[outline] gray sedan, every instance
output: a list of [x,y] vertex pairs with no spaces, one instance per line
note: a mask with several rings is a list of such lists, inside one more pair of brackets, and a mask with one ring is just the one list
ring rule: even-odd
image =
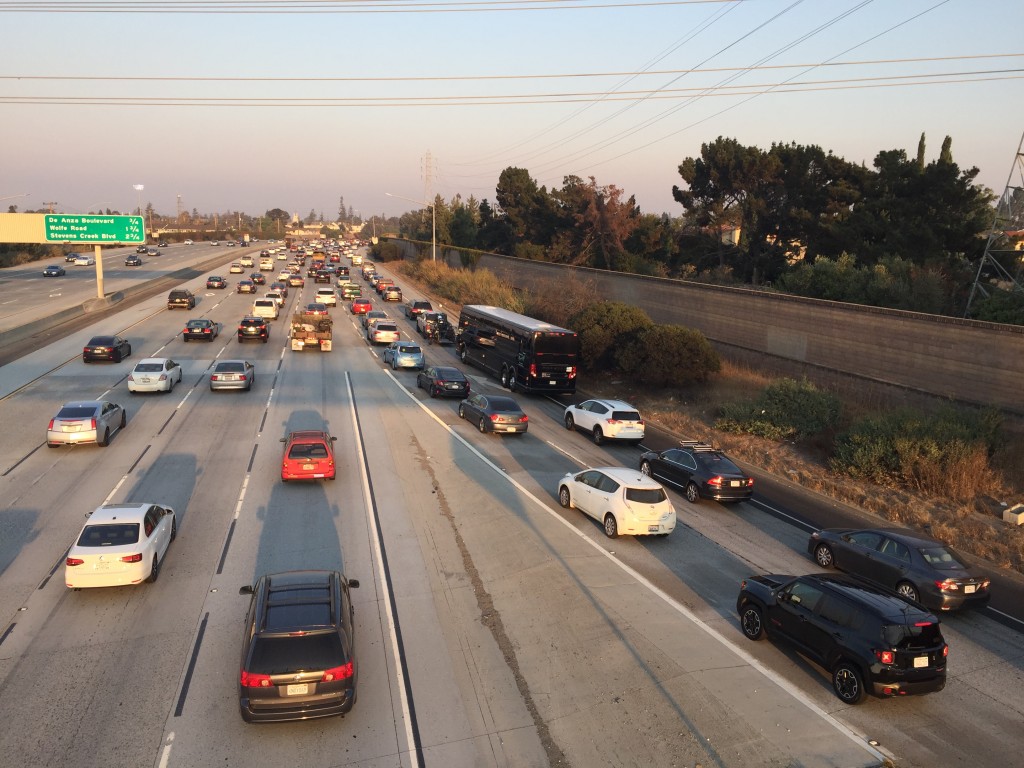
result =
[[210,375],[210,390],[233,389],[251,390],[255,380],[254,364],[247,360],[223,360],[216,363]]
[[384,364],[390,365],[393,370],[403,368],[422,369],[425,364],[423,353],[419,345],[411,342],[397,341],[385,349],[382,356]]
[[522,435],[528,431],[529,418],[513,398],[501,395],[492,395],[474,394],[461,402],[458,411],[460,417],[472,423],[476,423],[478,430],[482,433],[490,432]]
[[112,433],[126,426],[126,411],[119,405],[109,401],[75,401],[64,404],[55,417],[50,420],[47,431],[47,446],[54,447],[64,444],[94,443],[100,446],[107,446]]

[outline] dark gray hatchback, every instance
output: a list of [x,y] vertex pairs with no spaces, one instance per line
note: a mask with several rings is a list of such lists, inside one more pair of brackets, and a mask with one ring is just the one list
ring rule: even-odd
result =
[[357,580],[348,580],[338,571],[305,570],[263,575],[254,586],[243,586],[239,593],[252,595],[245,622],[239,680],[239,700],[241,716],[247,722],[275,722],[310,719],[347,714],[356,702],[357,669],[354,646],[353,610],[349,590],[360,586]]

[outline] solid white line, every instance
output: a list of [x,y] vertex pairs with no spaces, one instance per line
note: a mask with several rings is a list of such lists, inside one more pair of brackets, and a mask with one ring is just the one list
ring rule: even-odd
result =
[[712,638],[731,651],[744,662],[788,693],[795,699],[881,762],[886,759],[885,755],[868,744],[863,737],[816,704],[811,698],[796,686],[763,665],[755,658],[702,620],[692,611],[630,566],[624,563],[555,511],[550,506],[505,472],[434,413],[396,378],[389,369],[383,372],[399,385],[405,394],[455,439],[473,453],[484,463],[509,482],[526,497],[570,532],[622,570]]
[[755,499],[750,499],[749,502],[762,507],[767,510],[770,510],[772,513],[790,520],[795,526],[814,532],[817,528],[774,507],[762,501]]
[[170,732],[166,738],[166,742],[162,750],[158,768],[165,768],[169,763],[170,755],[174,738],[174,732]]
[[1007,614],[1003,612],[993,608],[987,606],[987,610],[997,614],[1003,618],[1008,619],[1024,627],[1024,621],[1016,617]]
[[241,511],[246,493],[248,484],[250,477],[250,473],[247,472],[244,476],[243,481],[236,504],[233,519],[237,520]]
[[346,371],[345,376],[349,396],[350,410],[354,433],[357,435],[356,448],[361,477],[364,503],[371,532],[370,540],[377,566],[378,578],[383,597],[387,627],[394,661],[394,670],[401,703],[406,743],[406,750],[409,755],[414,755],[415,746],[408,700],[406,694],[405,680],[401,665],[394,617],[391,608],[391,598],[380,549],[380,533],[372,509],[372,497],[366,465],[366,458],[355,412],[355,400],[350,374]]

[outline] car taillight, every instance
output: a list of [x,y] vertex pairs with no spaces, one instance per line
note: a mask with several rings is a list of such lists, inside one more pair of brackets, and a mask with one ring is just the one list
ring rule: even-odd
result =
[[48,430],[52,431],[54,427],[54,419],[50,419],[48,427]]
[[66,566],[75,566],[80,565],[84,563],[83,559],[71,557],[66,557]]
[[96,420],[97,419],[94,418],[90,419],[90,429],[95,430],[96,428]]
[[895,662],[895,652],[890,650],[874,650],[874,654],[879,661],[884,664],[890,665]]
[[945,644],[944,644],[942,653],[943,657],[944,658],[948,657],[949,650],[949,646]]
[[492,422],[496,422],[500,419],[499,418],[498,414],[491,414],[489,418]]
[[325,670],[322,677],[322,682],[328,682],[347,679],[353,676],[353,664],[350,662],[346,664]]
[[941,591],[955,591],[959,589],[959,585],[951,579],[941,581],[937,580],[934,582],[936,587]]
[[754,484],[754,479],[752,478],[747,478],[746,483],[747,487],[752,487]]
[[142,553],[135,553],[137,554],[127,555],[120,558],[120,562],[131,563],[136,563],[142,561]]
[[524,414],[524,415],[519,418],[519,422],[522,423],[528,422],[529,420],[528,416]]
[[158,380],[161,381],[166,381],[167,379],[167,375],[162,373],[159,378]]
[[206,334],[211,333],[211,329],[209,328],[204,328],[202,332]]
[[577,373],[577,367],[573,366],[568,368],[568,378],[572,379],[576,377]]
[[240,674],[240,683],[242,687],[261,687],[266,688],[272,685],[270,676],[266,674],[255,673],[251,673],[243,669]]
[[535,363],[531,363],[529,367],[528,372],[529,377],[534,378],[538,376],[537,366]]
[[246,374],[243,374],[245,373],[237,375],[239,376],[239,380],[244,381],[245,381],[246,377]]
[[183,335],[188,333],[189,328],[183,328],[182,333]]
[[716,476],[707,480],[707,484],[712,486],[719,487],[723,484],[723,478],[720,476]]

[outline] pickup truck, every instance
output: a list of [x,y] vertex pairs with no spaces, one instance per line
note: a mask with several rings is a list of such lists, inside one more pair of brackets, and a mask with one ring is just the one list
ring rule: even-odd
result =
[[312,314],[303,312],[299,312],[292,315],[290,333],[290,348],[294,351],[301,351],[308,348],[318,348],[324,352],[332,351],[332,321],[329,315]]

